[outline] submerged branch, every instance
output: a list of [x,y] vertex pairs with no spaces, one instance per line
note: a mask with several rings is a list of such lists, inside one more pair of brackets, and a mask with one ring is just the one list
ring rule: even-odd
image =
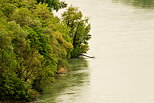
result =
[[80,56],[84,56],[90,58],[95,58],[95,56],[90,56],[83,54]]

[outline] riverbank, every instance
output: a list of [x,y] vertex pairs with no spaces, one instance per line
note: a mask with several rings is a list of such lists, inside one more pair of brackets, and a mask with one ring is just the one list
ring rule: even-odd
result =
[[[72,58],[74,59],[69,59],[68,64],[69,72],[66,72],[68,73],[64,75],[66,76],[61,76],[57,77],[57,78],[56,82],[47,88],[42,95],[41,95],[36,99],[37,100],[30,103],[48,103],[46,102],[53,103],[59,103],[64,99],[68,99],[67,96],[74,95],[78,95],[78,92],[74,91],[75,89],[78,90],[82,88],[82,86],[87,86],[89,82],[88,78],[89,74],[88,65],[87,60],[83,58]],[[61,95],[62,96],[65,95],[63,99],[63,96],[61,99]]]

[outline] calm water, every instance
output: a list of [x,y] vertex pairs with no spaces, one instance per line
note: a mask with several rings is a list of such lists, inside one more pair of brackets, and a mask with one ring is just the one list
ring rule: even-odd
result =
[[154,0],[65,0],[70,4],[80,7],[79,9],[82,10],[85,15],[89,17],[92,27],[91,33],[93,36],[90,42],[90,50],[87,55],[95,56],[95,59],[75,59],[70,61],[70,68],[74,69],[76,70],[65,77],[62,77],[59,81],[61,82],[53,90],[46,93],[46,94],[39,98],[39,103],[154,103]]

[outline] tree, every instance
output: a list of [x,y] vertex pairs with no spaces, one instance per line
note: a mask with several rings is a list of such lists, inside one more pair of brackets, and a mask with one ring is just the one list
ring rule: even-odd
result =
[[73,49],[71,53],[71,57],[77,57],[83,54],[84,53],[86,53],[89,47],[88,45],[88,41],[91,37],[90,33],[89,35],[90,28],[90,24],[88,22],[88,18],[84,18],[83,20],[83,16],[80,10],[79,12],[78,9],[73,7],[69,7],[66,12],[65,11],[62,15],[63,19],[63,23],[64,22],[66,23],[69,28],[70,26],[70,31],[68,35],[72,38]]

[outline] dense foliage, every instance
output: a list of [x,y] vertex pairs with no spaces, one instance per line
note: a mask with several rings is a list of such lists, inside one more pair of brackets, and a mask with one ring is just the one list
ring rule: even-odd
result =
[[90,28],[87,18],[83,19],[82,17],[82,13],[75,8],[72,7],[68,8],[66,12],[64,12],[61,19],[53,15],[51,7],[55,10],[66,7],[66,4],[57,0],[0,0],[0,100],[23,100],[30,101],[42,92],[44,88],[54,82],[56,73],[60,67],[66,68],[67,64],[66,59],[72,57],[77,57],[84,53],[88,50],[88,42],[87,42],[90,38],[89,32]]

